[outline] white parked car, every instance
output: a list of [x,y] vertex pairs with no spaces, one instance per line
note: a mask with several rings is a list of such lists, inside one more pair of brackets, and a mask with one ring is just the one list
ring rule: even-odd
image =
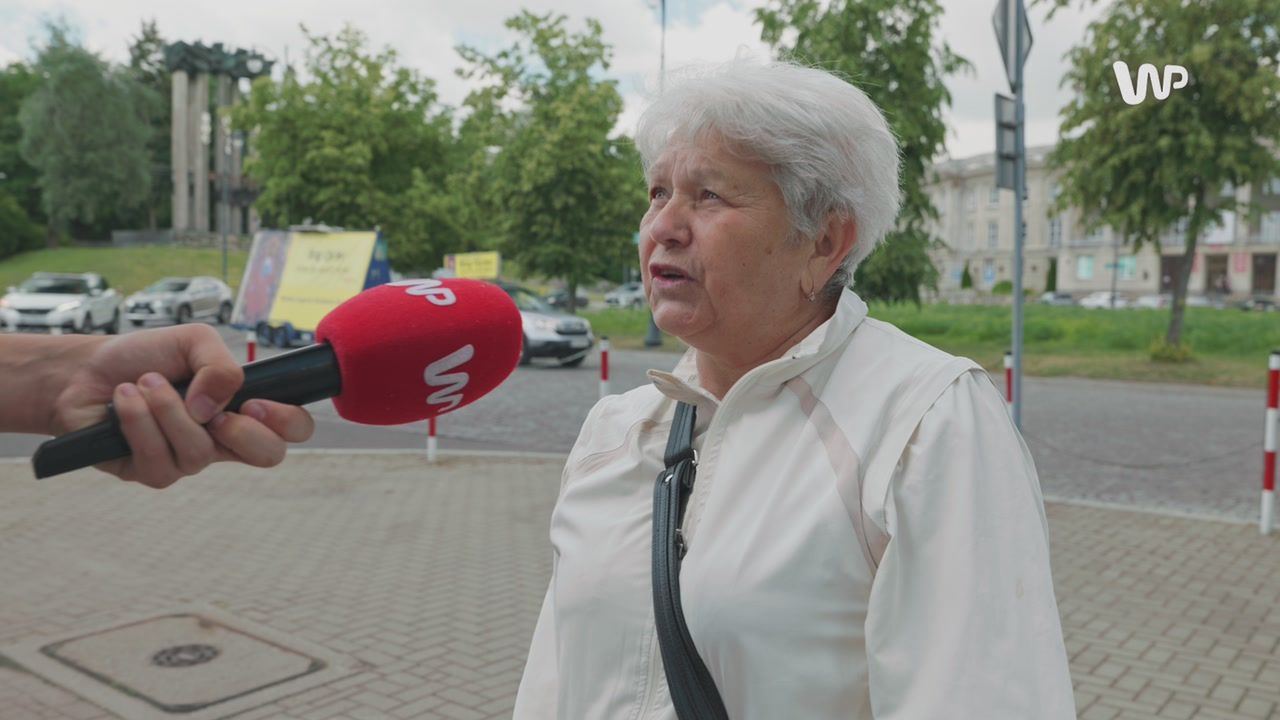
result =
[[1171,303],[1171,295],[1167,293],[1159,294],[1147,294],[1139,297],[1134,304],[1134,307],[1150,309],[1161,309],[1168,308]]
[[563,367],[576,367],[581,365],[595,343],[589,321],[554,309],[527,288],[500,282],[499,286],[513,299],[522,317],[523,346],[520,364],[526,365],[536,358],[553,358]]
[[0,321],[7,330],[58,331],[78,332],[88,334],[100,328],[111,334],[119,333],[122,310],[120,296],[101,275],[93,273],[50,273],[38,272],[0,299]]
[[[1081,307],[1097,309],[1098,308],[1112,308],[1112,295],[1111,291],[1096,291],[1086,296],[1078,302]],[[1129,302],[1122,296],[1116,292],[1114,306],[1116,308],[1125,308],[1129,306]]]
[[213,277],[198,276],[194,277],[169,277],[161,279],[143,290],[128,297],[126,303],[127,319],[136,327],[150,321],[162,321],[180,324],[196,320],[210,319],[224,325],[230,322],[235,297],[228,285]]
[[638,282],[630,282],[619,286],[605,295],[606,304],[612,307],[637,308],[645,305],[647,301],[642,284]]

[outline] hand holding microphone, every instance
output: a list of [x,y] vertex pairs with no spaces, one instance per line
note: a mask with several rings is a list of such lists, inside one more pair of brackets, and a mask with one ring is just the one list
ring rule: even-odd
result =
[[[522,339],[520,315],[509,295],[496,286],[472,280],[406,280],[370,289],[334,309],[317,327],[318,344],[244,366],[244,383],[225,407],[233,412],[245,402],[255,398],[298,406],[331,396],[340,416],[363,424],[390,425],[425,419],[467,405],[499,385],[518,365]],[[41,478],[128,456],[131,451],[114,413],[105,421],[44,442],[32,459],[36,475]]]

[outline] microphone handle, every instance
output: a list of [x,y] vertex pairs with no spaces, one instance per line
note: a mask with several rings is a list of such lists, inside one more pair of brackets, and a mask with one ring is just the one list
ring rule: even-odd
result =
[[[327,343],[319,343],[258,361],[244,366],[244,383],[224,409],[235,412],[249,399],[264,399],[294,405],[302,405],[341,394],[341,375],[333,348]],[[108,418],[102,422],[65,434],[42,443],[33,456],[32,461],[36,477],[40,479],[131,455],[131,450],[121,431],[118,417],[112,405],[107,404]],[[185,397],[190,381],[175,385],[175,389]]]

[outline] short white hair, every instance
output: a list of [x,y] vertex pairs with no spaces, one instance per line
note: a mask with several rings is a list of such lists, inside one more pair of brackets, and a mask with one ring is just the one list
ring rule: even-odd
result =
[[894,226],[900,203],[898,145],[880,110],[862,91],[833,73],[785,61],[760,62],[741,58],[723,64],[691,66],[672,73],[666,88],[643,113],[638,123],[636,142],[646,176],[663,151],[674,142],[696,142],[714,135],[724,140],[732,149],[767,164],[787,206],[794,241],[816,240],[832,211],[855,220],[859,240],[823,290],[834,295],[850,284],[855,269]]

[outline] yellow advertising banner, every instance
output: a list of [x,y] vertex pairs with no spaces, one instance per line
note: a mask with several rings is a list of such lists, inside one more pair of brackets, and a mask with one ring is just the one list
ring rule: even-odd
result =
[[496,279],[500,273],[500,252],[473,252],[452,255],[454,276],[458,278],[485,279]]
[[270,316],[271,325],[278,325],[287,321],[299,330],[314,330],[321,319],[339,304],[359,293],[364,287],[376,238],[375,232],[350,232],[328,233],[294,232],[291,238],[282,276]]

